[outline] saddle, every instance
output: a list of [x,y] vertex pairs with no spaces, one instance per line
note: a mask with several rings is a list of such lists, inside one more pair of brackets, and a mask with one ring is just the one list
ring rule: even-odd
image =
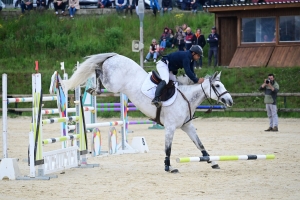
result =
[[[160,98],[161,98],[161,101],[166,101],[172,97],[175,93],[175,85],[174,81],[170,80],[164,89],[163,88],[162,94]],[[152,75],[150,77],[151,82],[152,82],[157,85],[162,81],[161,77],[160,76],[156,71],[152,71]]]

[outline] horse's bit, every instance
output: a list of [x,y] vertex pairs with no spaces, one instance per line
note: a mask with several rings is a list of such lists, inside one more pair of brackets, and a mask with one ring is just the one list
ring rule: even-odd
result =
[[[218,98],[217,102],[219,103],[221,97],[227,93],[229,92],[227,90],[224,92],[220,94],[212,83],[211,78],[209,78],[210,86],[210,94],[209,99],[207,96],[203,88],[202,83],[201,86],[202,90],[204,93],[206,98],[210,104],[211,106],[209,109],[209,110],[206,111],[206,113],[210,113],[212,112],[212,102],[210,101],[211,97],[211,89],[212,89]],[[219,81],[219,82],[221,81],[217,80],[215,81]]]

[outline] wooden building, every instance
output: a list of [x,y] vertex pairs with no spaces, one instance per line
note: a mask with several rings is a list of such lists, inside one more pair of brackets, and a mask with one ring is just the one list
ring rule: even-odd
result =
[[250,3],[244,4],[214,5],[205,7],[208,11],[215,14],[215,24],[220,35],[218,62],[220,66],[239,67],[265,67],[269,66],[280,67],[287,67],[300,66],[300,1],[288,1],[284,2]]

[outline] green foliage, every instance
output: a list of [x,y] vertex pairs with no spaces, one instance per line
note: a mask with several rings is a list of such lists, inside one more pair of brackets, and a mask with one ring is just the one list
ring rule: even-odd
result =
[[[15,19],[11,18],[5,20],[0,17],[0,73],[8,73],[8,94],[31,94],[31,74],[34,73],[34,61],[38,60],[40,68],[38,71],[42,73],[43,89],[44,93],[48,93],[51,76],[55,70],[60,70],[60,62],[64,62],[67,74],[71,75],[75,64],[82,61],[85,56],[101,53],[111,52],[115,52],[130,58],[139,63],[140,61],[140,54],[131,52],[131,44],[132,40],[138,40],[140,36],[140,23],[139,18],[135,16],[124,18],[120,17],[115,14],[89,16],[85,15],[77,15],[75,19],[70,21],[68,17],[60,18],[53,16],[53,12],[45,12],[42,14],[34,12],[30,12],[30,14],[22,15]],[[212,68],[207,68],[207,57],[208,45],[205,45],[204,52],[203,69],[195,71],[199,77],[203,77],[207,74],[212,74],[216,71],[222,71],[221,81],[230,93],[251,93],[258,92],[258,89],[269,73],[273,73],[280,86],[280,92],[300,92],[300,67],[286,68],[239,68],[229,69],[224,67]],[[206,13],[200,13],[196,15],[190,15],[190,13],[180,14],[173,13],[167,15],[154,17],[152,14],[146,14],[143,22],[144,28],[144,56],[147,54],[150,43],[153,38],[159,40],[164,28],[168,27],[174,30],[176,26],[185,23],[191,27],[192,31],[201,28],[203,34],[207,37],[214,23],[214,15]],[[264,108],[263,97],[258,97],[234,98],[234,108]],[[254,117],[266,117],[264,113],[248,113],[216,112],[208,116],[201,112],[196,114],[202,117],[221,116]],[[300,104],[300,98],[292,97],[285,98],[279,96],[278,101],[278,108],[298,108]],[[120,115],[116,112],[104,112],[98,116],[109,117],[117,117]],[[299,113],[278,113],[282,117],[299,117]],[[148,72],[155,69],[154,63],[149,62],[144,69]],[[118,97],[101,99],[102,102],[119,102]],[[55,103],[45,102],[44,108],[55,107]],[[139,112],[131,112],[131,116],[140,117],[144,115]],[[166,49],[165,55],[178,49]],[[31,104],[21,104],[25,107],[31,107]],[[208,102],[204,102],[203,105],[208,104]],[[9,106],[14,108],[14,104]]]

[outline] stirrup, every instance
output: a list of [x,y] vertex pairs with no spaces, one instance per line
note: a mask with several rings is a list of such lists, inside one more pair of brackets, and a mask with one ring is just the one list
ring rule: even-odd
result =
[[162,106],[162,105],[161,101],[160,101],[156,99],[152,100],[151,104],[156,106],[158,108]]

